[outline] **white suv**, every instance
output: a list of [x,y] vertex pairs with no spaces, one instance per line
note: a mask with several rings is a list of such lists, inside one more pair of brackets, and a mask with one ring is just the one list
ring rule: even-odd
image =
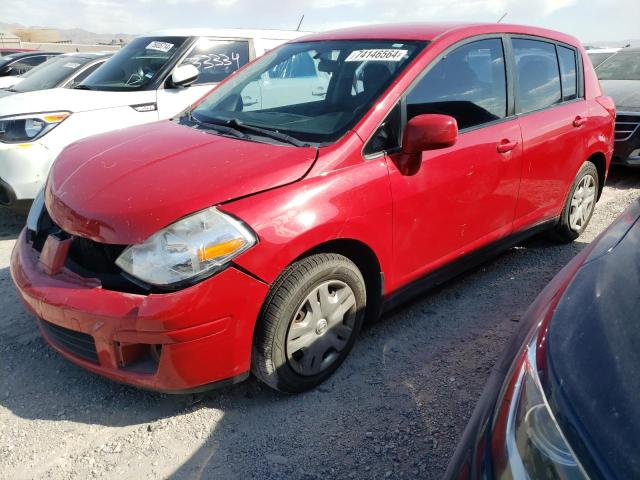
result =
[[198,30],[163,31],[156,34],[137,37],[73,89],[60,88],[16,94],[0,99],[0,205],[11,206],[22,200],[32,200],[43,185],[53,161],[66,146],[85,137],[113,130],[173,117],[202,97],[216,84],[256,57],[284,42],[301,36],[305,32],[266,30]]

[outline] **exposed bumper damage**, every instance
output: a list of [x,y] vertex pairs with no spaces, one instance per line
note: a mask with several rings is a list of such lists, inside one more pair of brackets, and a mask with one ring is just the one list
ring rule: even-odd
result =
[[16,243],[11,260],[11,273],[21,297],[27,306],[39,319],[40,330],[49,344],[69,360],[91,371],[114,380],[144,388],[169,392],[189,391],[217,382],[245,376],[250,368],[251,346],[254,324],[268,289],[268,285],[232,267],[194,286],[175,292],[141,295],[103,289],[99,280],[80,277],[66,268],[52,276],[47,275],[39,263],[40,255],[27,241],[24,230]]

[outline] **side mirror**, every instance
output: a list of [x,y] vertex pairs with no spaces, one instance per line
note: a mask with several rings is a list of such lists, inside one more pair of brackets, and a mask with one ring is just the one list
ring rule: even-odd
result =
[[424,114],[413,117],[406,125],[403,137],[402,146],[403,153],[408,154],[417,154],[427,150],[431,150],[449,147],[455,144],[458,134],[457,121],[452,116],[437,114]]
[[199,72],[196,66],[189,64],[176,67],[171,75],[170,80],[171,86],[176,87],[186,87],[196,81],[199,75]]

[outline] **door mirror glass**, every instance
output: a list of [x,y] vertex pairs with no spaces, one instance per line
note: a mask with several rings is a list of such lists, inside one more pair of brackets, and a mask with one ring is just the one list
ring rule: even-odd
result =
[[458,134],[458,130],[457,121],[452,116],[437,114],[426,114],[413,117],[406,125],[403,137],[402,149],[403,153],[410,154],[417,154],[427,150],[431,150],[449,147],[455,144]]
[[171,86],[176,87],[186,87],[188,86],[197,80],[199,73],[198,69],[193,65],[187,64],[178,66],[173,72],[170,78],[170,82]]

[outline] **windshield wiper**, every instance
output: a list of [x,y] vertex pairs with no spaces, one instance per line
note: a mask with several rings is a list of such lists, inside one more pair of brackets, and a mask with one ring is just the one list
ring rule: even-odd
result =
[[73,89],[89,90],[93,90],[92,88],[86,85],[80,84],[73,87]]
[[187,118],[192,122],[196,124],[207,128],[216,130],[222,133],[230,134],[240,138],[246,139],[248,136],[237,129],[226,125],[215,122],[205,121],[199,119],[193,116],[191,111],[187,111]]
[[209,124],[218,125],[234,129],[238,131],[242,130],[255,133],[287,143],[291,144],[297,147],[306,147],[310,146],[309,144],[301,141],[296,138],[278,131],[259,127],[247,124],[236,119],[216,119],[214,120],[210,120],[205,123]]
[[297,147],[307,147],[311,145],[287,134],[278,131],[246,124],[236,119],[231,119],[224,122],[226,125],[230,125],[235,128],[256,133],[278,140],[291,144]]

